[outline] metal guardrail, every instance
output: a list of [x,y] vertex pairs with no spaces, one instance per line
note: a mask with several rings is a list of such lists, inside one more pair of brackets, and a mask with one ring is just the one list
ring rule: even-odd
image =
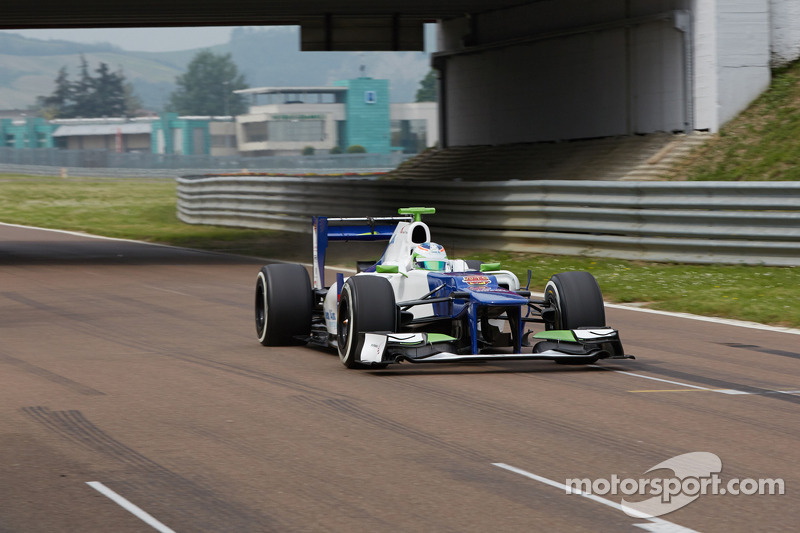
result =
[[245,176],[187,176],[178,179],[178,216],[183,222],[308,232],[312,215],[345,216],[385,215],[395,213],[399,206],[420,205],[437,207],[437,214],[427,220],[438,241],[456,246],[488,249],[694,263],[731,263],[800,266],[800,182],[644,182],[566,181],[443,182],[326,178],[292,178]]

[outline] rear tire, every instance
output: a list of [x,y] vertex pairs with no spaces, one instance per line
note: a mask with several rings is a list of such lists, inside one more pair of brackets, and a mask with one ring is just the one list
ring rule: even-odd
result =
[[347,368],[384,368],[386,364],[375,364],[367,365],[359,362],[358,351],[358,333],[363,332],[396,332],[398,316],[394,292],[388,280],[379,276],[364,275],[350,277],[343,285],[337,313],[337,342],[340,359]]
[[309,336],[311,327],[313,299],[309,276],[305,267],[295,264],[272,264],[262,267],[257,277],[255,297],[255,317],[257,334],[261,344],[267,346],[275,346],[295,344],[299,342],[296,337]]

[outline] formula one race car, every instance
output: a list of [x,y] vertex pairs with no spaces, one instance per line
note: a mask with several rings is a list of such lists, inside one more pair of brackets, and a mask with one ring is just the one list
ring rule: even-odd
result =
[[[347,368],[382,368],[394,363],[524,360],[547,359],[563,363],[589,364],[599,360],[633,358],[624,353],[617,331],[606,326],[603,298],[595,278],[587,272],[566,272],[551,276],[542,299],[532,298],[526,286],[523,290],[517,277],[497,264],[447,258],[444,248],[431,241],[430,229],[420,218],[436,211],[432,208],[402,208],[395,217],[335,218],[313,217],[313,288],[306,267],[296,264],[272,264],[262,267],[256,280],[255,315],[258,338],[263,345],[283,345],[301,342],[336,349]],[[334,284],[325,287],[324,264],[328,241],[390,241],[382,257],[375,264],[360,264],[359,273],[347,278],[339,273]],[[532,323],[544,324],[543,330],[535,333],[526,327]]]

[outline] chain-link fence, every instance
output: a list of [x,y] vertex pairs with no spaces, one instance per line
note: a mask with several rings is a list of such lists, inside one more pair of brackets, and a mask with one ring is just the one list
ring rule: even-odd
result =
[[340,172],[344,170],[367,172],[392,170],[412,155],[402,153],[380,154],[328,154],[304,156],[271,156],[253,157],[136,153],[120,153],[104,150],[67,150],[51,148],[18,148],[0,147],[0,172],[13,172],[46,175],[59,175],[63,168],[69,175],[148,176],[175,176],[187,174],[251,171],[301,173],[321,173]]

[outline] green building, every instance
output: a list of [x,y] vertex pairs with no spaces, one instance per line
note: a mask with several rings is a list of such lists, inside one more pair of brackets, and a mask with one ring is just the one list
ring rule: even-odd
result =
[[186,117],[180,116],[176,113],[165,113],[152,123],[151,142],[151,153],[170,154],[199,155],[236,155],[235,125],[231,117]]
[[152,123],[151,144],[151,151],[155,153],[176,154],[208,154],[210,147],[210,138],[208,124],[208,120],[195,120],[181,117],[176,113],[165,113]]
[[0,119],[0,140],[2,140],[2,146],[16,148],[54,148],[53,134],[58,126],[51,124],[43,118],[37,117],[27,117],[23,120],[7,119]]
[[337,81],[333,85],[347,88],[344,98],[346,120],[340,124],[339,139],[340,146],[346,147],[356,145],[362,145],[367,152],[383,154],[391,152],[390,124],[389,81],[385,79],[376,79],[364,77],[354,79]]

